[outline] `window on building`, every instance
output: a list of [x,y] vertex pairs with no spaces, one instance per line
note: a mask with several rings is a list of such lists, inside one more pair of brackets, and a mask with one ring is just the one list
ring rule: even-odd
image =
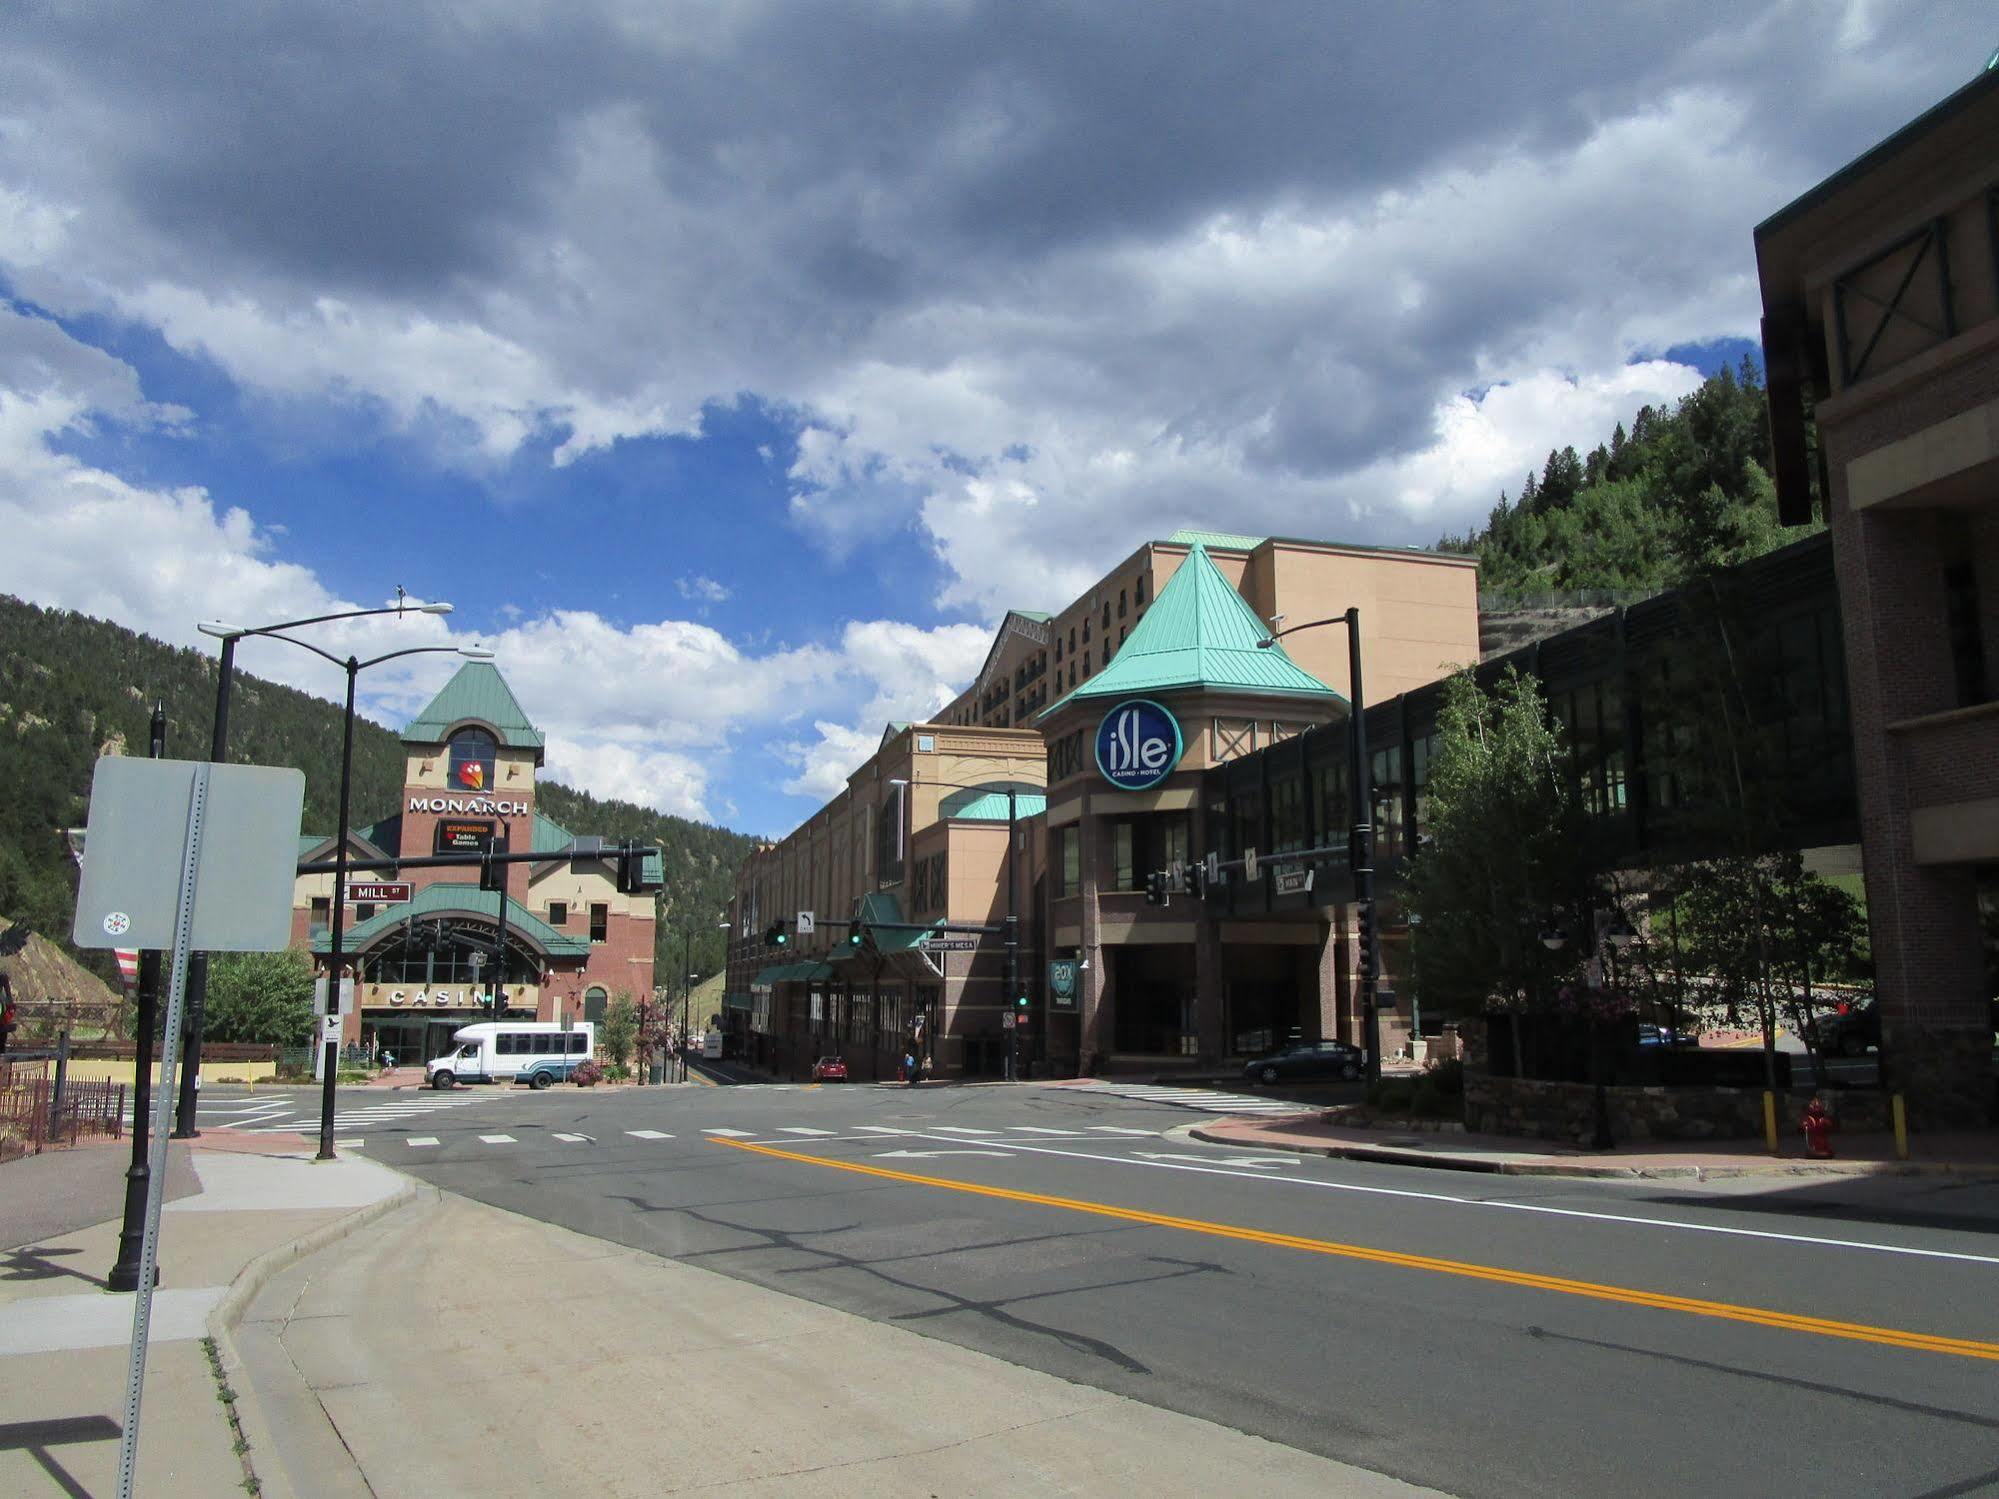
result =
[[560,928],[567,924],[569,912],[567,902],[559,901],[550,901],[547,910],[547,921],[550,926]]
[[1107,636],[1110,627],[1111,619],[1111,609],[1107,600],[1102,607],[1102,626]]
[[1069,632],[1068,641],[1068,646],[1070,654],[1072,658],[1077,648],[1076,628],[1072,626]]
[[357,903],[355,907],[354,924],[358,925],[369,920],[375,915],[376,907],[373,903]]
[[1059,665],[1063,658],[1063,640],[1058,636],[1055,642],[1054,649],[1054,660]]
[[1073,689],[1077,683],[1077,667],[1075,662],[1072,658],[1069,668],[1068,677],[1068,686]]
[[899,883],[903,876],[904,854],[903,836],[905,819],[904,797],[908,787],[891,784],[884,795],[876,827],[876,865],[878,882],[884,884]]
[[590,924],[590,940],[594,943],[604,943],[608,936],[608,903],[592,903],[589,908]]
[[1083,661],[1083,675],[1086,680],[1092,674],[1091,659],[1091,652],[1085,651]]
[[1134,597],[1137,605],[1142,606],[1147,602],[1147,577],[1142,573],[1136,577],[1134,585]]
[[1185,864],[1191,860],[1190,826],[1188,820],[1180,815],[1161,819],[1158,824],[1160,861],[1162,865]]
[[1126,598],[1126,590],[1120,588],[1118,599],[1118,607],[1117,611],[1119,619],[1124,619],[1127,613]]
[[1967,560],[1945,566],[1943,578],[1946,627],[1956,688],[1956,706],[1964,707],[1984,703],[1990,696],[1980,618],[1980,602],[1975,566]]
[[605,988],[593,986],[586,990],[584,997],[583,1017],[586,1022],[600,1024],[605,1020],[608,996]]
[[330,912],[330,897],[314,897],[310,900],[309,923],[309,935],[315,939],[326,938],[329,932]]
[[1082,641],[1086,644],[1091,640],[1091,623],[1089,619],[1085,618],[1082,624]]
[[1081,843],[1080,827],[1074,823],[1055,830],[1056,861],[1056,894],[1058,898],[1078,894],[1081,889],[1080,861]]
[[494,788],[497,742],[492,734],[481,728],[472,727],[459,730],[449,740],[449,784],[453,789],[480,792],[491,792]]
[[1302,780],[1294,776],[1272,781],[1270,788],[1271,838],[1270,853],[1307,847],[1307,825],[1305,789]]
[[1374,800],[1373,821],[1377,870],[1387,859],[1403,855],[1402,751],[1400,746],[1394,746],[1371,753]]
[[1346,763],[1343,759],[1318,766],[1316,772],[1318,838],[1320,846],[1343,847],[1350,835],[1354,819],[1350,799],[1351,795]]
[[1129,891],[1136,888],[1135,825],[1130,819],[1119,819],[1111,824],[1111,859],[1113,878],[1110,888],[1120,891]]

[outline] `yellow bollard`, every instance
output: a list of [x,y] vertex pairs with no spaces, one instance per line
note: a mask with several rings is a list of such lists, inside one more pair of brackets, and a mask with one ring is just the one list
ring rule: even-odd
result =
[[1779,1154],[1779,1146],[1776,1101],[1775,1093],[1766,1090],[1763,1095],[1763,1105],[1765,1129],[1766,1148],[1772,1156]]
[[1897,1093],[1891,1096],[1891,1109],[1896,1155],[1898,1160],[1905,1161],[1909,1159],[1908,1137],[1904,1094]]

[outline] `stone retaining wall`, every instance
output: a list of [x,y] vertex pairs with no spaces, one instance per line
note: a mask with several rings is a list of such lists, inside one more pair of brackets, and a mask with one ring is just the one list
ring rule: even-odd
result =
[[[1611,1086],[1604,1089],[1613,1138],[1618,1142],[1760,1138],[1764,1131],[1761,1089],[1632,1087]],[[1595,1090],[1591,1085],[1493,1077],[1468,1070],[1465,1079],[1465,1120],[1470,1131],[1590,1144],[1595,1134]],[[1854,1131],[1881,1131],[1890,1127],[1887,1096],[1875,1092],[1833,1091],[1825,1099],[1842,1128]],[[1792,1097],[1778,1098],[1780,1135],[1797,1134],[1800,1107]]]

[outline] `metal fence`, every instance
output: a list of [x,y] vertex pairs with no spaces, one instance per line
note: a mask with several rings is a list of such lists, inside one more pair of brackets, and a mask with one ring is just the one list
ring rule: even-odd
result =
[[0,1059],[0,1143],[17,1140],[22,1151],[38,1153],[51,1144],[74,1144],[85,1135],[103,1135],[114,1139],[122,1137],[127,1091],[125,1084],[109,1082],[72,1082],[64,1079],[54,1058]]

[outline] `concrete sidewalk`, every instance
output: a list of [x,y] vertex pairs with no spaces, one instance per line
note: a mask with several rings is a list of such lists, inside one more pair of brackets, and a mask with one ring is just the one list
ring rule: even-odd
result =
[[[148,1496],[218,1496],[242,1492],[247,1472],[202,1338],[216,1335],[225,1370],[233,1363],[225,1325],[248,1292],[297,1255],[356,1227],[414,1190],[407,1177],[356,1158],[315,1165],[301,1138],[212,1132],[193,1144],[170,1146],[168,1180],[176,1195],[162,1209],[160,1240],[161,1281],[154,1298],[134,1492]],[[0,1492],[9,1495],[115,1495],[135,1297],[107,1292],[104,1281],[117,1257],[120,1226],[116,1216],[79,1229],[56,1226],[120,1211],[129,1148],[104,1145],[50,1153],[33,1159],[34,1179],[16,1172],[28,1161],[0,1167],[0,1241],[17,1246],[0,1254]]]
[[1846,1134],[1835,1138],[1836,1159],[1806,1158],[1800,1139],[1785,1140],[1782,1155],[1770,1157],[1760,1141],[1735,1140],[1680,1147],[1661,1142],[1621,1145],[1607,1151],[1590,1151],[1551,1142],[1467,1133],[1399,1129],[1390,1121],[1372,1129],[1328,1124],[1311,1114],[1273,1119],[1230,1119],[1194,1126],[1187,1133],[1205,1142],[1385,1163],[1498,1174],[1608,1178],[1708,1180],[1750,1176],[1821,1177],[1938,1174],[1999,1178],[1999,1131],[1932,1133],[1910,1138],[1911,1160],[1898,1161],[1890,1135]]

